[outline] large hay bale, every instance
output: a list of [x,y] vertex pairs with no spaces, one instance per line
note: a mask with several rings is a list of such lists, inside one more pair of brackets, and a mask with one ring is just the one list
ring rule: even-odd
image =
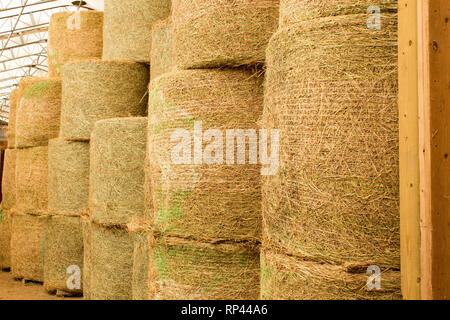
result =
[[11,264],[11,252],[10,248],[11,242],[11,214],[7,211],[0,207],[0,270],[10,268]]
[[59,290],[75,294],[82,293],[81,279],[82,275],[81,271],[83,268],[83,239],[80,218],[79,216],[54,215],[49,217],[46,227],[44,237],[44,289],[48,292],[53,293]]
[[94,221],[105,224],[117,224],[124,225],[128,223],[133,216],[142,216],[144,212],[144,192],[143,188],[144,180],[144,163],[146,151],[147,118],[121,118],[98,121],[95,125],[91,139],[90,186],[90,212]]
[[69,141],[54,139],[49,142],[48,173],[48,211],[60,214],[79,214],[83,212],[87,212],[88,207],[89,187],[89,172],[90,160],[89,143],[85,142]]
[[263,180],[263,216],[265,236],[268,242],[281,247],[288,253],[305,259],[336,263],[373,261],[377,265],[396,269],[400,268],[398,150],[397,66],[397,18],[395,12],[385,12],[382,30],[371,30],[366,26],[367,14],[336,16],[305,21],[279,30],[272,38],[267,51],[267,85],[263,126],[280,130],[280,165],[278,173]]
[[92,222],[91,255],[91,263],[90,298],[94,300],[130,300],[132,296],[133,251],[133,242],[127,230],[113,227],[103,226]]
[[10,210],[14,208],[16,201],[16,163],[17,149],[7,149],[5,151],[3,168],[2,185],[2,210]]
[[6,136],[8,140],[8,148],[15,148],[15,136],[16,120],[17,108],[20,100],[19,97],[19,90],[20,89],[16,88],[11,91],[10,96],[9,104],[10,104],[9,116],[8,125],[7,129]]
[[130,235],[131,233],[134,248],[133,253],[133,261],[132,284],[132,300],[149,300],[148,292],[149,256],[148,238],[149,234],[148,229],[142,218],[135,218],[127,225]]
[[26,214],[14,212],[12,216],[11,239],[11,271],[14,278],[22,278],[26,280],[30,280],[42,282],[43,280],[43,239],[45,227],[47,222],[48,216]]
[[83,270],[82,279],[83,295],[85,300],[91,300],[91,294],[92,262],[92,257],[91,259],[92,249],[91,245],[92,241],[92,233],[91,222],[89,216],[85,215],[81,215],[80,220],[81,218],[81,223],[83,239]]
[[16,197],[16,209],[23,213],[29,213],[33,214],[47,212],[48,196],[47,192],[48,180],[48,165],[47,161],[48,157],[48,147],[33,147],[35,148],[18,149],[16,155],[16,186],[17,190]]
[[75,12],[59,12],[52,15],[50,20],[49,35],[47,50],[48,51],[49,73],[49,77],[61,76],[62,67],[67,63],[81,59],[92,58],[101,58],[103,46],[103,12],[89,11],[79,11]]
[[18,107],[16,121],[16,147],[21,148],[48,145],[48,140],[58,136],[60,123],[61,103],[61,97],[62,83],[60,78],[32,78],[34,83],[28,91],[23,96]]
[[[259,241],[261,230],[261,211],[260,166],[255,164],[227,164],[225,160],[226,148],[225,129],[251,129],[257,127],[257,121],[262,112],[263,90],[259,78],[247,70],[188,70],[163,75],[152,82],[149,103],[149,168],[147,175],[151,177],[153,187],[145,189],[147,193],[153,192],[154,206],[150,222],[161,232],[170,235],[201,240],[206,242],[218,240],[242,240]],[[195,124],[201,123],[204,131],[211,129],[219,129],[223,136],[223,145],[217,140],[218,144],[223,147],[222,162],[193,164],[192,159],[187,160],[192,164],[175,164],[171,157],[174,149],[180,143],[180,139],[172,140],[172,135],[176,129],[183,129],[190,134],[192,139]],[[203,138],[203,151],[209,143]]]
[[238,244],[210,244],[200,243],[179,238],[153,239],[154,243],[149,243],[151,264],[149,275],[149,296],[157,300],[253,300],[259,298],[260,288],[260,275],[259,252],[258,247],[248,247]]
[[175,65],[181,69],[198,68],[207,68],[227,66],[237,66],[253,64],[261,64],[265,62],[265,50],[271,36],[276,30],[278,24],[279,0],[239,0],[235,1],[223,0],[174,0],[172,6],[174,58]]
[[170,16],[169,18],[159,21],[153,25],[152,30],[152,42],[150,60],[150,78],[151,80],[165,73],[170,72],[173,68],[173,61],[172,38],[172,21]]
[[105,7],[103,59],[109,60],[118,59],[130,59],[135,61],[148,63],[150,60],[150,51],[152,42],[151,37],[151,33],[152,23],[165,18],[170,14],[171,0],[105,0]]
[[400,272],[392,270],[382,270],[381,275],[381,289],[369,290],[366,284],[369,277],[366,273],[368,265],[357,273],[346,267],[301,260],[291,256],[288,256],[268,250],[263,250],[261,257],[261,298],[269,300],[362,300],[401,299],[400,288]]
[[95,122],[99,120],[122,117],[142,116],[146,114],[147,97],[146,95],[149,78],[149,71],[147,66],[129,61],[108,61],[90,60],[70,63],[63,67],[63,102],[61,116],[61,126],[60,137],[64,139],[89,139]]

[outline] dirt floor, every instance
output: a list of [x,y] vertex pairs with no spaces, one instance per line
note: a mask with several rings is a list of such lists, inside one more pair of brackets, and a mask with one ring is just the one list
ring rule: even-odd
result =
[[17,281],[13,279],[11,273],[2,271],[0,269],[0,300],[68,300],[83,299],[81,298],[69,298],[59,297],[46,293],[43,288],[42,284],[34,283],[28,283],[24,285],[21,281]]

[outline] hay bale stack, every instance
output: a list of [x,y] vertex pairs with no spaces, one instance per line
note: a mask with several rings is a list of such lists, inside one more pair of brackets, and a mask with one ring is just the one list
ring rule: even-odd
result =
[[8,140],[8,148],[14,148],[15,146],[15,138],[16,118],[17,110],[19,102],[19,90],[20,89],[16,88],[11,91],[10,96],[10,101],[9,99],[10,105],[9,118],[6,136]]
[[220,0],[174,0],[172,6],[174,58],[175,65],[181,69],[198,68],[210,68],[228,66],[237,66],[253,64],[263,64],[265,60],[265,50],[270,37],[276,30],[278,24],[279,0],[240,0],[236,1]]
[[103,59],[107,60],[122,59],[130,59],[136,61],[149,63],[150,59],[149,55],[152,43],[151,34],[152,23],[165,18],[170,14],[171,0],[105,0],[105,7]]
[[401,299],[400,288],[400,272],[392,270],[382,270],[381,277],[381,290],[371,290],[367,289],[366,284],[368,277],[365,273],[351,273],[343,266],[324,264],[298,259],[284,254],[280,254],[270,250],[263,250],[261,260],[261,298],[267,300],[356,300],[384,300]]
[[89,187],[89,168],[90,162],[89,143],[85,142],[69,141],[54,139],[49,142],[48,171],[48,211],[60,214],[79,214],[87,211],[88,207]]
[[46,213],[47,209],[48,199],[47,189],[48,183],[48,147],[33,147],[35,148],[19,149],[17,150],[16,159],[16,186],[17,190],[16,197],[17,201],[16,204],[16,208],[19,212],[24,213],[36,214],[39,213]]
[[129,61],[107,61],[92,60],[69,63],[63,69],[63,101],[61,117],[61,125],[60,138],[71,140],[89,139],[95,122],[104,119],[124,117],[142,116],[146,114],[147,95],[146,95],[149,78],[149,71],[147,66]]
[[[147,193],[153,192],[154,208],[150,223],[160,232],[166,235],[195,239],[206,242],[220,240],[240,240],[259,241],[261,230],[261,207],[260,166],[253,164],[234,165],[225,163],[225,130],[231,128],[248,129],[257,128],[256,122],[262,113],[263,97],[262,87],[259,77],[246,70],[187,70],[163,75],[152,82],[149,103],[149,172],[153,185],[151,189],[146,189]],[[181,140],[170,138],[176,129],[185,129],[193,138],[194,126],[201,121],[204,130],[217,129],[223,133],[223,163],[204,164],[193,164],[192,157],[188,157],[191,164],[173,164],[172,152]],[[210,143],[203,139],[203,151]]]
[[0,209],[0,270],[10,268],[11,264],[11,252],[10,248],[11,242],[11,213],[3,209]]
[[128,300],[132,298],[133,251],[133,242],[127,230],[91,223],[92,230],[91,247],[91,267],[90,271],[91,275],[90,284],[90,298],[94,300]]
[[93,220],[99,223],[105,224],[126,225],[134,215],[144,215],[144,197],[143,193],[144,175],[144,163],[146,150],[147,118],[141,117],[139,118],[121,118],[98,121],[95,125],[91,139],[90,184],[90,210]]
[[151,80],[163,74],[171,71],[173,67],[172,33],[172,21],[171,17],[167,18],[168,19],[161,20],[154,24],[152,28],[152,41],[150,62],[151,66],[150,71],[150,78]]
[[[82,294],[81,279],[82,273],[77,273],[83,269],[83,241],[80,218],[79,216],[70,216],[54,215],[49,217],[45,231],[44,242],[44,289],[48,292],[53,293],[59,290],[74,294]],[[75,277],[80,276],[78,284]],[[70,267],[79,268],[78,271]]]
[[84,299],[88,300],[92,300],[91,293],[92,261],[91,255],[92,253],[92,246],[91,248],[92,238],[92,233],[91,222],[89,216],[85,215],[81,215],[80,219],[81,221],[82,232],[83,240],[83,270],[82,279],[83,293]]
[[49,140],[58,136],[60,122],[61,104],[61,97],[62,83],[60,78],[33,78],[33,84],[29,90],[24,94],[21,100],[17,111],[16,126],[16,148],[33,147],[47,145]]
[[89,11],[79,11],[75,12],[59,12],[52,15],[50,21],[48,46],[47,48],[49,60],[49,77],[61,76],[62,67],[67,63],[81,59],[92,58],[101,58],[103,45],[103,12]]
[[134,248],[133,253],[133,261],[132,284],[132,300],[149,300],[148,291],[149,258],[148,235],[149,235],[148,228],[142,218],[135,218],[127,225],[128,231],[131,235]]
[[11,271],[14,278],[43,282],[43,256],[44,252],[42,246],[45,227],[47,222],[48,216],[26,214],[14,212],[12,216],[11,247]]
[[149,295],[156,300],[252,300],[259,298],[260,277],[259,252],[258,248],[235,244],[204,244],[178,238],[165,238],[152,241],[149,245],[151,253],[152,267],[149,273]]
[[2,203],[1,205],[3,210],[8,211],[14,208],[16,201],[16,163],[17,149],[6,149],[5,152],[3,169],[2,184]]

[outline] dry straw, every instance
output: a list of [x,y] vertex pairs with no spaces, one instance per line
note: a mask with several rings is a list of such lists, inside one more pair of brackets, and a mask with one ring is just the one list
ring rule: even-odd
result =
[[367,281],[369,277],[365,272],[367,267],[359,273],[349,272],[349,269],[344,267],[305,261],[271,251],[263,251],[261,258],[261,298],[269,300],[362,300],[401,299],[400,288],[400,272],[391,270],[381,270],[380,282],[381,288],[370,290],[367,286]]
[[265,51],[268,41],[278,26],[279,0],[239,0],[235,1],[223,0],[174,0],[172,13],[173,25],[174,60],[176,66],[183,69],[194,68],[207,68],[227,66],[236,66],[252,64],[262,64],[265,60]]
[[151,264],[149,274],[149,296],[157,300],[249,300],[258,299],[259,295],[260,270],[259,257],[259,251],[257,247],[247,246],[236,244],[206,244],[175,238],[167,238],[152,240],[148,238],[152,241],[149,245],[151,254],[150,258]]
[[172,21],[170,16],[169,18],[159,21],[153,25],[152,30],[152,36],[151,59],[150,78],[151,80],[163,74],[171,71],[173,67],[172,33]]
[[0,270],[10,268],[11,264],[11,252],[10,248],[11,242],[11,214],[3,209],[0,209]]
[[90,299],[97,300],[128,300],[132,298],[133,251],[133,243],[128,231],[123,229],[99,225],[93,222],[91,226],[92,231],[90,260],[91,259]]
[[103,59],[111,60],[116,59],[131,59],[140,62],[144,62],[148,63],[150,59],[149,55],[152,41],[151,38],[151,29],[153,23],[168,16],[170,13],[171,0],[105,0],[105,7],[104,38],[103,55]]
[[91,297],[92,261],[91,255],[92,253],[92,246],[91,248],[92,240],[92,229],[91,222],[89,216],[85,215],[81,215],[80,220],[81,220],[81,224],[83,240],[83,270],[82,275],[83,295],[85,300],[91,300],[92,296]]
[[90,58],[101,58],[102,54],[103,40],[103,12],[89,11],[80,11],[76,12],[61,12],[53,14],[50,21],[48,47],[47,49],[49,58],[49,77],[60,76],[64,64],[81,59]]
[[[49,217],[46,227],[43,241],[44,249],[44,289],[48,292],[53,293],[59,290],[70,293],[77,294],[82,294],[81,281],[83,262],[83,242],[81,222],[79,216],[64,216],[54,215]],[[79,275],[79,281],[76,279]]]
[[88,208],[89,186],[89,168],[90,162],[89,143],[85,142],[69,141],[54,139],[49,142],[48,173],[48,211],[60,214],[78,214],[82,212],[86,212]]
[[96,123],[92,134],[91,143],[90,182],[90,211],[94,221],[105,224],[127,224],[134,215],[144,215],[144,193],[143,189],[144,179],[144,162],[146,150],[147,118],[141,117],[139,118],[122,118],[103,120]]
[[148,284],[149,264],[148,229],[142,218],[134,218],[127,226],[130,234],[131,234],[134,247],[133,256],[132,290],[132,300],[148,300]]
[[67,64],[63,69],[63,103],[61,117],[61,126],[60,137],[64,139],[80,140],[89,138],[95,122],[104,119],[124,117],[142,116],[146,114],[147,97],[146,95],[149,78],[149,71],[147,66],[129,61],[108,61],[90,60]]
[[3,168],[2,185],[2,209],[7,211],[13,209],[15,205],[16,201],[16,156],[18,151],[15,149],[7,149],[5,151]]
[[334,263],[374,261],[378,266],[398,269],[400,264],[399,251],[398,127],[397,94],[397,14],[388,12],[383,14],[383,27],[379,30],[369,29],[366,24],[367,14],[340,15],[311,20],[281,29],[272,38],[267,51],[267,86],[263,126],[280,129],[280,168],[276,175],[263,179],[263,217],[267,245],[277,244],[289,253],[305,259]]
[[14,278],[43,282],[43,239],[45,227],[47,222],[48,216],[32,215],[14,212],[12,216],[11,247],[11,271]]
[[48,144],[48,140],[58,136],[60,122],[61,104],[61,95],[62,83],[60,78],[33,78],[33,84],[29,90],[24,94],[21,100],[17,111],[16,124],[16,147],[20,148],[40,146]]
[[[147,173],[154,187],[145,189],[148,194],[152,192],[155,206],[150,222],[161,232],[169,235],[202,240],[206,242],[220,240],[242,240],[259,241],[261,230],[261,208],[260,169],[258,165],[250,164],[231,165],[225,163],[225,129],[249,129],[257,127],[257,121],[262,112],[263,90],[259,78],[248,70],[190,70],[164,74],[152,82],[149,103],[149,167]],[[185,129],[193,136],[194,121],[202,121],[203,131],[216,128],[222,132],[224,156],[223,164],[175,164],[172,159],[172,151],[176,145],[180,143],[179,139],[172,140],[171,136],[176,129]],[[203,150],[209,144],[204,139]]]
[[10,97],[10,105],[9,118],[6,136],[8,140],[8,148],[14,148],[15,146],[15,139],[16,117],[18,105],[20,100],[19,95],[19,90],[18,88],[11,90]]
[[48,197],[47,191],[48,183],[48,147],[34,147],[36,148],[19,149],[17,150],[16,159],[16,189],[17,187],[16,199],[21,200],[16,202],[16,209],[20,212],[33,214],[42,213],[47,211]]

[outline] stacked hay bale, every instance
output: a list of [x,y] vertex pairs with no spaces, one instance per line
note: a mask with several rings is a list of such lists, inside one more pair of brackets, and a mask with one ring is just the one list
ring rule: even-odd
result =
[[[263,93],[261,72],[255,66],[264,63],[264,51],[270,37],[277,27],[278,1],[209,1],[175,0],[172,4],[172,23],[173,69],[179,70],[153,77],[150,87],[149,110],[147,180],[151,182],[146,187],[146,203],[150,209],[148,220],[154,233],[149,238],[149,297],[156,299],[255,299],[259,297],[259,243],[261,239],[261,210],[260,167],[254,160],[251,131],[257,128],[257,120],[262,115]],[[229,129],[235,129],[250,134],[248,146],[245,136],[235,144],[234,137],[228,137]],[[155,26],[154,33],[158,30],[161,25]],[[173,70],[169,68],[160,72]]]
[[173,66],[173,57],[172,34],[172,23],[171,16],[155,23],[152,28],[152,42],[150,58],[151,63],[150,74],[150,81],[165,73],[170,72]]
[[[400,299],[399,223],[397,75],[397,1],[370,1],[282,0],[281,4],[280,27],[271,39],[267,52],[267,77],[263,126],[280,130],[279,150],[280,166],[276,174],[263,179],[263,208],[262,299]],[[369,265],[377,265],[380,272],[381,288],[366,286]],[[381,10],[381,29],[375,25],[367,11],[371,5],[378,5]]]

